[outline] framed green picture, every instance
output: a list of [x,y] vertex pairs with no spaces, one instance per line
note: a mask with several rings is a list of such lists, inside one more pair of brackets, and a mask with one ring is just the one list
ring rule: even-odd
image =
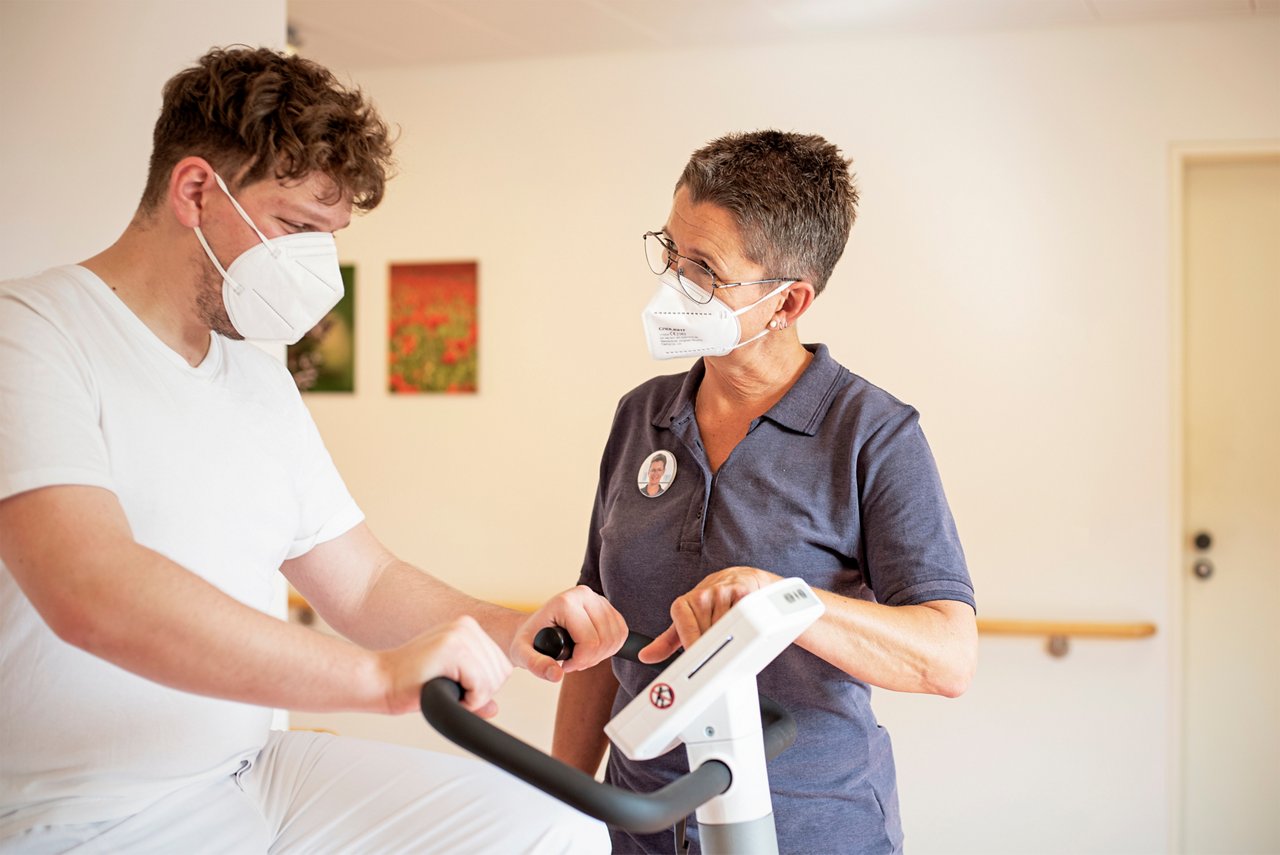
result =
[[298,342],[287,349],[287,366],[299,389],[304,392],[353,392],[355,372],[355,337],[356,333],[354,304],[355,272],[354,265],[344,264],[340,266],[344,289],[343,298],[323,319]]

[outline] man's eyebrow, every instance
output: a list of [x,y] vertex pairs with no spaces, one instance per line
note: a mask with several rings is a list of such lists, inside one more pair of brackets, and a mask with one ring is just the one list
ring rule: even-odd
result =
[[288,218],[310,229],[330,232],[337,231],[349,225],[350,219],[349,215],[344,219],[335,214],[330,214],[327,206],[295,202],[285,202],[285,213]]

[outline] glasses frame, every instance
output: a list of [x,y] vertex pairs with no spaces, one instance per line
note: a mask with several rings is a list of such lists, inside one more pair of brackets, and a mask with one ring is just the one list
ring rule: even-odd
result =
[[653,271],[653,265],[648,261],[649,250],[645,249],[646,261],[651,271],[660,276],[673,266],[673,258],[700,268],[709,277],[712,291],[708,292],[696,283],[690,281],[687,285],[681,266],[677,265],[675,269],[679,281],[686,295],[700,304],[707,304],[713,299],[716,290],[748,285],[767,284],[787,281],[794,282],[799,280],[789,277],[781,277],[731,282],[719,282],[715,273],[705,264],[678,253],[673,242],[662,230],[644,232],[643,238],[646,242],[652,236],[668,251],[668,264],[660,271]]

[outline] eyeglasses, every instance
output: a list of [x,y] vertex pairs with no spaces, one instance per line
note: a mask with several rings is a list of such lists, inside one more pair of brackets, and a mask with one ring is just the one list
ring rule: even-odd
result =
[[644,240],[646,259],[650,268],[655,275],[661,275],[669,269],[674,269],[681,288],[689,298],[700,304],[710,303],[716,289],[789,281],[786,277],[734,282],[719,282],[713,272],[703,263],[679,254],[670,239],[660,231],[651,231],[644,234]]

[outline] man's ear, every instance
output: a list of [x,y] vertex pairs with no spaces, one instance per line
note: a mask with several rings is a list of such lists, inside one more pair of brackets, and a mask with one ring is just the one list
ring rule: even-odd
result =
[[213,167],[203,158],[192,156],[180,160],[173,168],[170,175],[167,198],[169,207],[175,218],[183,227],[190,228],[200,225],[207,194],[211,192],[219,192],[216,186]]

